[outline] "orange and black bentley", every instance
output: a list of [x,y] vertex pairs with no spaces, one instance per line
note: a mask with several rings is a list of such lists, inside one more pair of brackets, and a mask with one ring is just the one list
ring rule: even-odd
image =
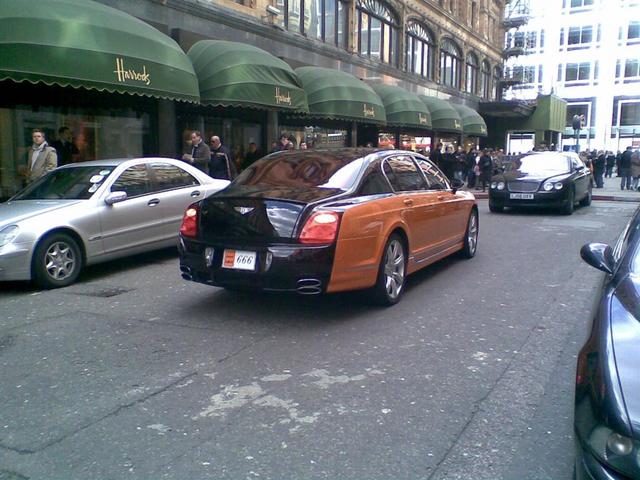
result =
[[250,289],[318,294],[370,288],[376,301],[389,305],[396,303],[403,293],[407,275],[457,251],[470,258],[476,254],[478,234],[478,209],[472,193],[457,191],[462,184],[454,179],[453,186],[436,166],[423,156],[404,151],[349,148],[336,150],[307,150],[278,152],[263,158],[244,171],[226,188],[191,206],[186,210],[180,230],[180,268],[184,279],[231,289]]

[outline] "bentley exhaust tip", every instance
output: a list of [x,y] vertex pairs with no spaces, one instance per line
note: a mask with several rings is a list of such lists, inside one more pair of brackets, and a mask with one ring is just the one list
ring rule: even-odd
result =
[[297,293],[303,295],[319,295],[322,291],[321,287],[323,282],[317,279],[302,279],[297,281]]
[[181,277],[186,280],[190,281],[194,280],[191,272],[191,268],[186,266],[181,265],[180,268],[181,273]]

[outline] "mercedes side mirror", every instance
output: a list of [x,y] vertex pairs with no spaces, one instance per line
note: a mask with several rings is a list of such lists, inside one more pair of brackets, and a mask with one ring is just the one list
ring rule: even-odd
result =
[[109,193],[105,199],[105,204],[110,205],[121,202],[127,199],[127,193],[123,191],[115,191],[110,193]]
[[615,262],[612,249],[609,245],[600,243],[590,243],[583,246],[580,251],[580,255],[584,261],[595,268],[605,272],[610,275],[612,275],[615,267]]

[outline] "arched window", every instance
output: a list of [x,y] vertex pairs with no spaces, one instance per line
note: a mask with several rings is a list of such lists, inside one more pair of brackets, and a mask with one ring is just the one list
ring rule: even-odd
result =
[[347,49],[348,15],[348,6],[340,0],[276,0],[276,5],[282,13],[278,17],[279,24],[287,30],[304,34],[309,37]]
[[500,100],[501,94],[500,84],[500,80],[502,75],[501,67],[495,67],[493,71],[493,77],[492,100]]
[[477,56],[472,53],[467,54],[466,67],[466,90],[468,93],[475,94],[477,93],[478,77],[478,72],[479,68]]
[[481,76],[481,94],[484,99],[489,99],[491,90],[491,68],[489,62],[485,59],[482,63]]
[[396,17],[388,7],[383,3],[377,0],[358,0],[356,7],[357,22],[357,44],[359,53],[392,65],[397,65],[398,31],[399,31],[398,24]]
[[451,40],[446,38],[442,40],[440,64],[441,76],[441,84],[459,89],[461,86],[461,72],[462,56],[461,51],[457,45]]
[[434,61],[434,46],[433,37],[427,29],[422,25],[414,21],[409,21],[407,25],[405,43],[405,55],[406,63],[405,68],[408,72],[420,75],[429,79],[433,79]]

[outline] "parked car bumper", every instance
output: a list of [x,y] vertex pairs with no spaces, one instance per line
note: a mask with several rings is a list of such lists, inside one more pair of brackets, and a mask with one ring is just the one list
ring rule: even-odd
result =
[[31,279],[31,268],[32,244],[28,243],[10,243],[0,248],[0,281],[22,281]]
[[494,206],[511,207],[552,208],[561,208],[567,204],[568,200],[568,191],[565,189],[548,191],[541,191],[529,193],[519,193],[504,191],[500,191],[492,189],[489,194],[489,200]]

